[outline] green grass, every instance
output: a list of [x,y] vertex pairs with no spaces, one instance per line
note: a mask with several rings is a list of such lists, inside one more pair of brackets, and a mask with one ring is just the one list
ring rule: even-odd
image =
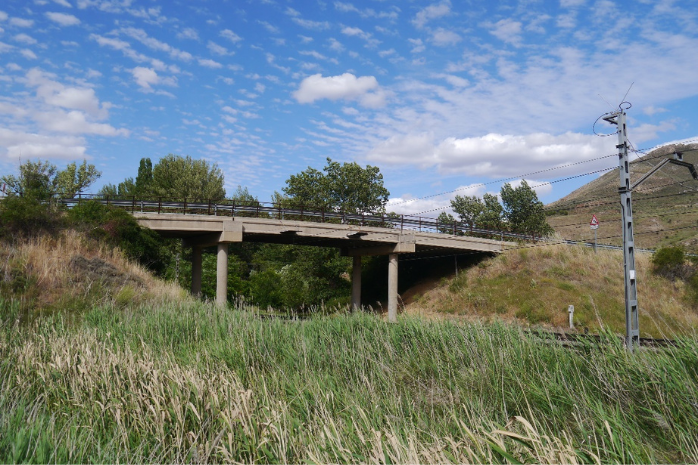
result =
[[367,314],[320,316],[303,321],[263,320],[242,309],[223,309],[189,301],[157,307],[122,308],[122,302],[90,310],[79,323],[66,324],[60,314],[36,320],[30,327],[16,325],[17,304],[0,300],[0,462],[355,462],[398,463],[413,462],[698,462],[698,340],[684,339],[677,348],[629,353],[612,337],[602,346],[586,345],[568,349],[512,326],[429,321],[405,317],[393,325]]

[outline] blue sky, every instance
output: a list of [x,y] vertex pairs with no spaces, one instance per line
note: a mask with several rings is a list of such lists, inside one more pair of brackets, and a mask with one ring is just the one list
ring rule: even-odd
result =
[[[507,1],[268,1],[8,0],[0,8],[0,173],[15,173],[20,160],[47,159],[59,165],[86,158],[104,173],[96,187],[135,175],[141,157],[154,159],[173,153],[215,161],[224,172],[229,194],[240,184],[264,202],[283,187],[286,178],[311,166],[321,170],[327,158],[380,166],[390,193],[392,209],[404,214],[444,207],[455,194],[474,195],[498,191],[502,184],[492,181],[613,154],[616,137],[595,137],[591,127],[598,116],[616,107],[630,87],[629,136],[636,149],[698,137],[698,5],[694,0],[614,1],[603,0]],[[616,159],[611,157],[526,177],[547,204],[593,178],[549,184],[544,182],[614,166]]]

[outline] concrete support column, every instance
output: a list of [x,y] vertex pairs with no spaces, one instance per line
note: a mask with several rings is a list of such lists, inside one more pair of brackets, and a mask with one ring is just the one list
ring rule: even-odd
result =
[[227,302],[227,284],[228,262],[228,243],[218,243],[217,262],[217,273],[216,300],[216,304],[220,306],[226,306]]
[[398,254],[389,254],[388,277],[388,322],[397,322],[398,292]]
[[192,249],[192,273],[191,292],[193,296],[200,297],[201,295],[202,273],[202,247],[198,246],[194,246]]
[[351,306],[352,312],[358,311],[361,307],[361,256],[353,256],[352,281]]

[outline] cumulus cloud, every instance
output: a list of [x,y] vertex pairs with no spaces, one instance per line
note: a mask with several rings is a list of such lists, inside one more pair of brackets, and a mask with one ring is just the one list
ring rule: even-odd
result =
[[17,27],[24,27],[28,28],[33,26],[34,22],[35,21],[31,20],[20,18],[14,17],[10,19],[10,24]]
[[50,20],[62,26],[71,26],[80,24],[81,21],[76,17],[72,15],[56,12],[47,12],[46,15]]
[[131,70],[131,72],[136,82],[141,88],[141,90],[148,92],[152,91],[152,85],[156,85],[160,82],[160,78],[156,72],[156,71],[151,68],[141,67],[136,67]]
[[419,11],[412,22],[418,28],[423,28],[429,21],[448,15],[450,12],[450,1],[447,0],[440,3],[431,5]]
[[490,33],[502,41],[516,45],[520,43],[521,39],[522,23],[511,19],[503,19],[491,25]]
[[435,45],[439,46],[443,46],[454,45],[463,39],[456,33],[452,31],[441,28],[437,28],[434,32],[433,30],[431,40]]
[[169,54],[171,57],[185,61],[190,61],[193,57],[189,52],[183,51],[171,46],[166,43],[149,36],[144,30],[130,27],[120,29],[120,32],[140,42],[152,50],[161,51]]
[[364,106],[377,106],[382,104],[385,100],[385,96],[374,76],[367,76],[357,77],[349,72],[341,75],[324,77],[320,74],[315,74],[304,79],[297,90],[293,94],[294,98],[300,103],[311,103],[317,100],[323,99],[336,100],[359,100]]
[[[378,144],[368,153],[367,158],[375,162],[397,165],[411,164],[423,168],[436,167],[442,173],[461,173],[473,176],[504,177],[521,175],[552,167],[561,166],[580,161],[588,160],[613,153],[613,144],[606,139],[584,134],[570,132],[560,135],[540,133],[517,136],[491,133],[481,137],[461,138],[448,137],[435,145],[430,134],[394,136]],[[584,166],[576,165],[555,171],[552,175],[557,176],[609,166],[608,159],[602,159]]]
[[37,88],[37,96],[47,104],[67,109],[84,111],[96,119],[105,119],[108,115],[108,110],[112,105],[108,102],[101,104],[95,93],[94,89],[90,88],[69,87],[55,80],[52,75],[44,72],[34,67],[26,73],[26,82],[28,86]]
[[4,128],[0,128],[0,153],[6,157],[12,159],[16,159],[20,157],[24,159],[38,158],[43,159],[55,159],[74,160],[78,159],[89,158],[86,154],[86,143],[83,137],[45,135]]
[[125,129],[117,129],[108,124],[102,123],[97,123],[88,121],[84,113],[76,110],[68,112],[58,111],[37,114],[34,119],[45,129],[50,131],[73,134],[91,134],[105,136],[128,136],[130,132]]
[[229,40],[234,43],[236,43],[242,40],[242,38],[231,30],[229,29],[225,29],[220,32],[220,36],[225,38]]
[[18,42],[30,45],[36,44],[37,42],[35,39],[28,35],[23,33],[14,36],[13,39],[17,42]]
[[195,29],[191,28],[184,28],[184,29],[177,33],[177,37],[181,39],[198,40],[199,38],[198,32]]
[[198,61],[200,65],[208,68],[217,69],[222,68],[223,65],[220,63],[210,59],[199,59]]

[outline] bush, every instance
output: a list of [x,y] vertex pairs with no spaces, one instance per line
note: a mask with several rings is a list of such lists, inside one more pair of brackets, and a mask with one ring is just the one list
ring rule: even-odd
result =
[[43,203],[34,197],[11,195],[0,201],[0,236],[9,238],[14,237],[32,237],[42,233],[56,234],[61,222],[61,217],[59,212],[51,212],[48,204]]
[[129,258],[136,260],[142,265],[154,272],[161,273],[165,266],[165,248],[160,237],[154,231],[140,226],[135,218],[127,212],[116,207],[101,204],[93,201],[89,201],[76,206],[68,212],[68,218],[73,225],[87,227],[91,237],[106,241],[121,248]]
[[685,253],[683,248],[679,247],[664,247],[656,250],[652,258],[652,270],[654,274],[673,280],[678,279],[687,280],[693,275],[693,268],[685,263]]

